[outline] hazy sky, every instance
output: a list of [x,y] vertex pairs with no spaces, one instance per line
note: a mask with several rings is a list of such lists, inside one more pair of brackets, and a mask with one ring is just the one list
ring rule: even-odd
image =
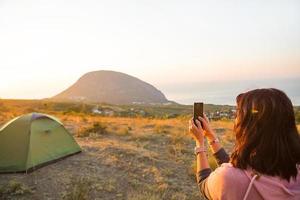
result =
[[173,84],[203,82],[201,81],[283,78],[300,77],[300,0],[282,0],[250,0],[241,1],[225,0],[214,1],[194,0],[92,0],[0,0],[0,67],[1,71],[0,86],[0,98],[40,98],[52,96],[69,86],[85,73],[89,71],[104,69],[120,71],[133,75],[150,83],[163,90],[168,97],[172,99],[167,89]]

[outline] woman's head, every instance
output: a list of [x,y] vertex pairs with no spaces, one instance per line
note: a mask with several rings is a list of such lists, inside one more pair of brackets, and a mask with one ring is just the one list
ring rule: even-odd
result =
[[300,139],[295,122],[295,118],[292,103],[285,93],[277,89],[269,88],[271,89],[257,89],[238,95],[236,99],[237,103],[237,113],[234,130],[236,135],[236,142],[234,150],[231,156],[231,162],[236,168],[246,169],[248,166],[261,173],[273,176],[279,176],[288,180],[292,177],[296,177],[297,173],[296,165],[300,163]]

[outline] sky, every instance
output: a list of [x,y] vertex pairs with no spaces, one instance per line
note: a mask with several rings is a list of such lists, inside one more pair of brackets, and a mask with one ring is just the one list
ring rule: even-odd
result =
[[[299,85],[296,81],[300,74],[300,1],[284,0],[279,1],[275,0],[225,0],[180,0],[80,0],[0,0],[0,98],[43,98],[50,97],[62,91],[72,84],[86,72],[98,70],[111,70],[120,71],[137,77],[153,85],[164,92],[169,99],[189,103],[197,99],[198,92],[187,94],[189,100],[183,100],[182,94],[186,94],[187,88],[204,83],[208,86],[212,84],[226,82],[235,82],[252,80],[251,86],[257,80],[272,80],[283,79],[290,84]],[[182,91],[181,96],[177,94]]]

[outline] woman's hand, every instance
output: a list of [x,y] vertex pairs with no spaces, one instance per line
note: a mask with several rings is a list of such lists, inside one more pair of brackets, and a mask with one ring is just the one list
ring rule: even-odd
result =
[[[195,121],[196,121],[196,124],[195,124],[193,119],[192,118],[189,122],[189,131],[191,134],[191,135],[196,142],[198,146],[203,146],[204,144],[204,130],[203,130],[200,122],[197,118]],[[197,127],[196,125],[197,123]]]
[[204,132],[205,133],[203,133],[206,138],[210,141],[212,141],[216,139],[217,138],[216,135],[210,125],[209,122],[208,118],[207,118],[205,114],[204,117],[205,118],[199,117],[199,119],[202,123],[203,128]]

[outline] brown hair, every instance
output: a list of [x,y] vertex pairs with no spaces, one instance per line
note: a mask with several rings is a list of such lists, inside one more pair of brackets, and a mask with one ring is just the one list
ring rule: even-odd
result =
[[285,93],[277,89],[271,88],[269,89],[257,89],[238,95],[236,99],[237,103],[237,115],[234,129],[236,136],[236,143],[231,158],[231,162],[233,166],[242,169],[247,169],[248,166],[260,173],[273,176],[278,176],[289,181],[291,177],[297,178],[297,166],[300,162],[300,137],[296,126],[294,113],[292,103]]

